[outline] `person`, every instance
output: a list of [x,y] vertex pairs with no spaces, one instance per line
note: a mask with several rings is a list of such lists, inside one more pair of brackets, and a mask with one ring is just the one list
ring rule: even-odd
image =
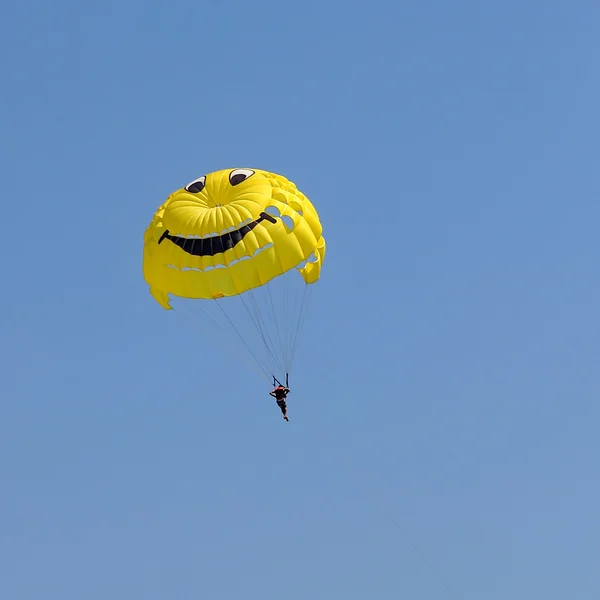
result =
[[270,395],[274,397],[278,406],[281,410],[283,417],[286,421],[289,421],[287,414],[287,407],[285,399],[290,391],[289,388],[282,385],[278,385],[275,389],[270,392]]

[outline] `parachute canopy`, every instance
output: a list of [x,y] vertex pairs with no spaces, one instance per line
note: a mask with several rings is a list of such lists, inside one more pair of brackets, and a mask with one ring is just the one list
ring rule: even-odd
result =
[[[164,308],[169,309],[168,294],[189,298],[214,299],[241,294],[262,285],[296,267],[308,285],[319,278],[325,251],[325,243],[318,215],[311,202],[286,178],[269,172],[250,169],[219,170],[199,178],[173,193],[157,211],[145,234],[144,243],[144,275],[153,296]],[[299,266],[313,255],[315,260]]]
[[[304,307],[297,292],[283,286],[282,300],[276,302],[273,295],[276,289],[282,289],[281,281],[274,281],[289,273],[297,280],[290,286],[297,287],[299,280],[304,288],[319,279],[326,248],[318,213],[310,200],[298,190],[295,184],[280,175],[257,169],[240,168],[216,171],[198,178],[171,194],[157,210],[144,235],[143,273],[152,295],[163,308],[172,309],[174,299],[187,299],[199,302],[201,311],[218,302],[218,311],[224,314],[238,337],[251,352],[266,374],[273,377],[277,368],[280,378],[288,371]],[[239,298],[260,338],[259,344],[267,349],[266,361],[258,359],[246,335],[232,319],[229,298]]]

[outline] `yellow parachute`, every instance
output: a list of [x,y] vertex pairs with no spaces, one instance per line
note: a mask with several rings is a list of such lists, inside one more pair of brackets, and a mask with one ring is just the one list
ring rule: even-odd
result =
[[[227,327],[250,353],[267,377],[284,377],[289,373],[306,304],[307,287],[319,280],[326,247],[318,214],[311,201],[283,176],[257,169],[240,168],[223,170],[204,175],[171,194],[156,212],[144,235],[143,272],[153,297],[164,309],[179,307],[190,310],[189,300],[194,302],[191,312],[202,312],[201,325],[217,325],[216,338],[231,348],[231,340],[226,339],[223,329]],[[232,303],[236,298],[244,308],[247,315],[240,320]],[[252,341],[253,334],[258,334],[258,345]]]

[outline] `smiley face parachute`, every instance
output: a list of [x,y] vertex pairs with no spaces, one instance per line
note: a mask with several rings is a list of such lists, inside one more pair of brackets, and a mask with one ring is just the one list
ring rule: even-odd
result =
[[268,380],[285,381],[290,373],[311,287],[320,277],[326,246],[317,212],[308,198],[283,176],[256,169],[227,169],[204,175],[171,194],[157,210],[144,235],[143,272],[153,297],[165,310],[176,309],[195,319],[206,332],[206,347],[210,353],[214,341],[238,354],[240,359],[253,358],[253,363]]

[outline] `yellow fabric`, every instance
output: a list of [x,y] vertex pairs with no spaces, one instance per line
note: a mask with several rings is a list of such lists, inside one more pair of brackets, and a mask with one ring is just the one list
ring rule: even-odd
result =
[[[143,273],[152,295],[166,309],[170,309],[168,294],[188,298],[210,299],[236,295],[263,285],[295,267],[308,285],[319,279],[326,248],[319,217],[311,201],[283,176],[257,169],[228,169],[211,173],[174,192],[158,209],[145,233],[143,255]],[[294,225],[291,229],[286,222],[289,218]],[[210,254],[221,247],[223,251]]]

